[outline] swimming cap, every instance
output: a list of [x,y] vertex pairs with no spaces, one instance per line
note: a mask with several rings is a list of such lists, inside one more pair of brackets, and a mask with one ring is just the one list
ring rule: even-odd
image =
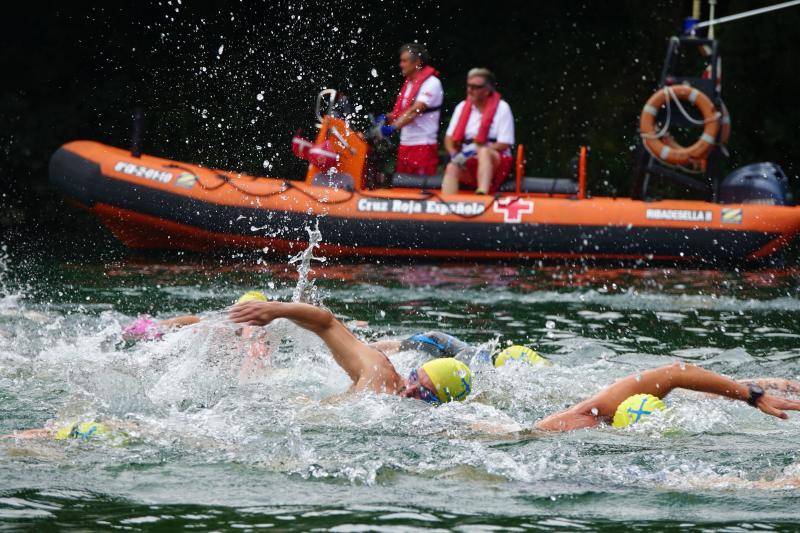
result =
[[268,299],[264,294],[258,291],[250,291],[245,293],[241,296],[239,298],[236,302],[237,304],[246,302],[251,301],[262,301],[266,302]]
[[436,396],[443,403],[455,400],[462,401],[471,393],[472,374],[468,366],[462,362],[452,358],[440,358],[428,362],[421,366],[434,384]]
[[663,402],[658,397],[648,394],[637,394],[629,397],[618,406],[614,416],[612,424],[614,427],[623,428],[648,417],[657,410],[665,410],[666,408]]
[[161,339],[163,335],[161,329],[157,323],[148,317],[144,316],[141,316],[123,330],[122,335],[123,339],[129,341],[136,341],[143,340],[148,341]]
[[502,350],[495,358],[494,365],[497,369],[512,360],[517,361],[522,361],[534,365],[552,366],[551,362],[543,357],[533,350],[524,346],[518,345],[514,345]]
[[93,437],[102,435],[106,436],[110,435],[112,431],[110,427],[104,424],[96,422],[83,422],[65,426],[57,431],[54,438],[57,440],[64,440],[72,438],[86,441]]

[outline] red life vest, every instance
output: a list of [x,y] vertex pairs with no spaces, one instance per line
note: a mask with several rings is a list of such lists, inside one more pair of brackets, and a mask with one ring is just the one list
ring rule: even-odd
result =
[[[488,98],[481,117],[481,121],[477,135],[474,137],[473,142],[480,145],[485,144],[488,139],[488,134],[502,96],[495,91]],[[468,97],[464,103],[459,120],[454,130],[452,138],[455,143],[462,143],[465,138],[465,133],[468,122],[473,106]]]
[[[392,122],[395,120],[414,103],[423,83],[431,76],[439,76],[439,72],[432,67],[426,65],[419,71],[413,80],[407,77],[404,82],[398,95],[392,111],[388,116]],[[405,95],[409,83],[413,85],[410,93],[406,99]]]

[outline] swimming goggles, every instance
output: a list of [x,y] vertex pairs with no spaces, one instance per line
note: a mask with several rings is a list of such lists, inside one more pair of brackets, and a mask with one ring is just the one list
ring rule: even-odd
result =
[[409,375],[408,381],[410,385],[416,384],[418,387],[418,397],[419,399],[432,404],[442,403],[434,392],[420,383],[418,376],[417,369],[413,369]]

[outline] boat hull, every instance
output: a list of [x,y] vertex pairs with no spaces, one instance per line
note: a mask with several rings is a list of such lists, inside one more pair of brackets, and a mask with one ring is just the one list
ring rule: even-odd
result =
[[50,179],[66,195],[92,211],[128,247],[143,249],[178,249],[207,252],[223,248],[294,250],[307,244],[307,228],[319,222],[326,254],[344,256],[394,256],[451,258],[522,258],[607,259],[738,264],[775,258],[800,231],[800,208],[751,204],[723,205],[705,202],[672,200],[648,202],[627,199],[550,197],[546,195],[508,193],[497,198],[465,194],[443,197],[436,191],[393,189],[352,192],[271,178],[254,178],[149,156],[132,157],[128,152],[94,142],[78,141],[63,146],[51,157]]

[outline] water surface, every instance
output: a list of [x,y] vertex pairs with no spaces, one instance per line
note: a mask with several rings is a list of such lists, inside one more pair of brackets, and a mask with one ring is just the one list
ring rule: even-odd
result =
[[[3,259],[0,310],[0,433],[90,419],[104,420],[125,431],[124,441],[0,441],[0,521],[6,529],[54,528],[150,530],[178,528],[364,531],[437,530],[482,531],[533,529],[555,531],[638,529],[792,530],[800,478],[800,416],[783,421],[767,417],[745,404],[678,394],[668,397],[668,414],[626,431],[607,428],[562,434],[484,432],[479,426],[530,427],[535,421],[592,394],[617,377],[680,359],[738,378],[758,376],[800,377],[800,277],[796,270],[744,272],[679,271],[668,269],[593,269],[552,265],[316,263],[314,278],[318,297],[365,340],[400,337],[436,328],[488,347],[525,342],[556,363],[551,368],[512,367],[496,370],[475,366],[475,392],[468,402],[433,408],[419,402],[369,394],[333,406],[319,400],[347,389],[348,379],[316,338],[285,321],[270,325],[273,369],[242,381],[238,371],[245,353],[223,311],[244,291],[259,288],[274,298],[291,299],[297,280],[297,270],[285,260],[256,258],[140,257],[121,252],[70,257],[70,253],[30,254],[10,248]],[[206,319],[201,325],[171,333],[161,342],[127,345],[118,338],[122,328],[143,312],[158,317],[200,312]],[[391,357],[403,373],[425,360],[420,353],[404,352]]]

